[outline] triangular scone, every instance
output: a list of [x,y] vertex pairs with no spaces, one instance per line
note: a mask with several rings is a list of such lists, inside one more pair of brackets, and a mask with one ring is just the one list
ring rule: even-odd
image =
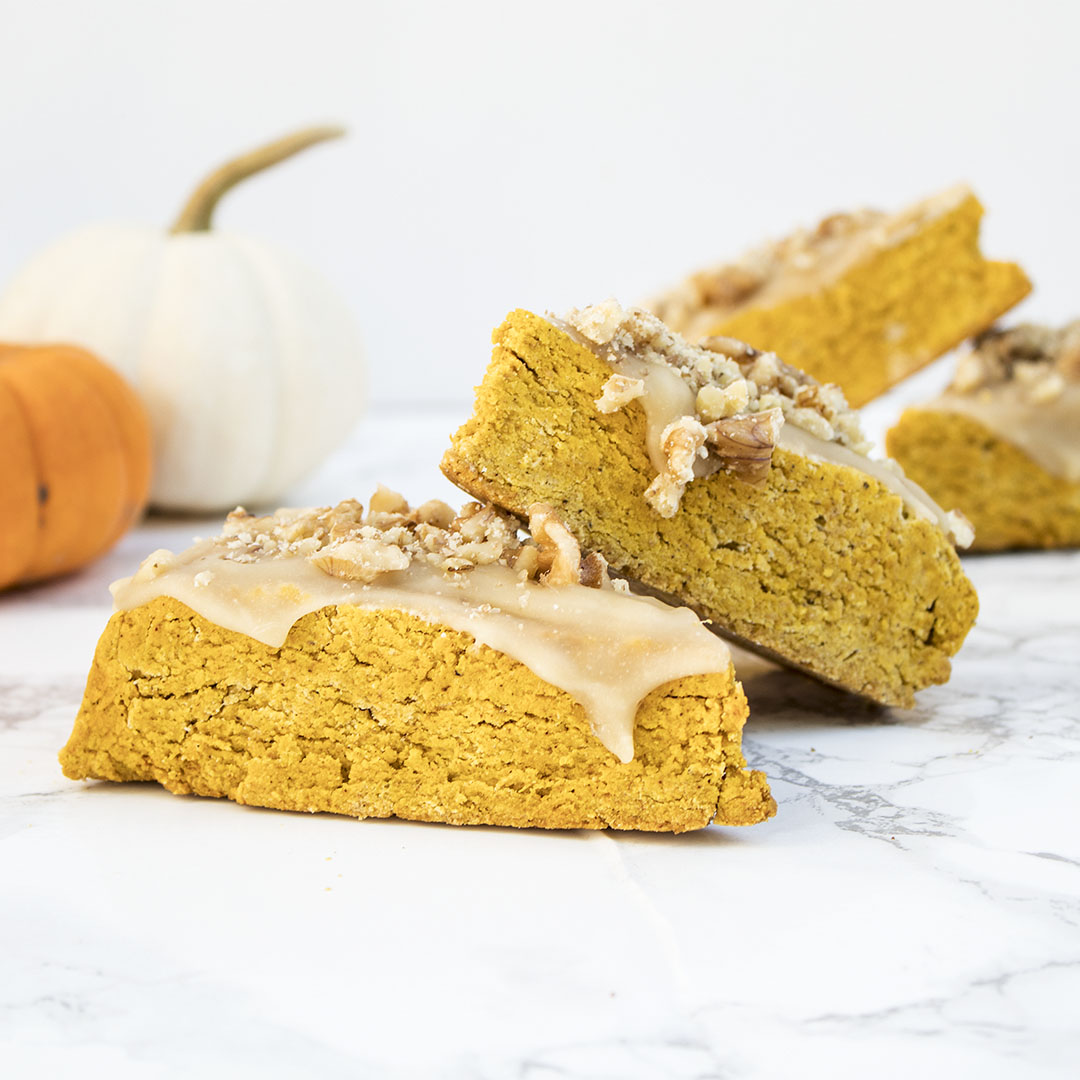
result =
[[1080,320],[1058,330],[1031,325],[987,332],[961,357],[952,386],[937,399],[905,411],[887,437],[888,449],[910,476],[940,502],[958,507],[975,527],[974,549],[985,551],[1019,548],[1049,548],[1080,545]]
[[869,210],[826,217],[814,230],[803,230],[751,252],[737,262],[702,271],[645,305],[675,330],[694,341],[709,335],[729,335],[773,352],[820,380],[839,384],[851,404],[858,407],[992,323],[1030,293],[1030,281],[1017,264],[985,260],[979,249],[979,231],[983,208],[969,188],[956,187],[893,214]]
[[494,332],[495,353],[477,395],[474,415],[455,435],[441,467],[462,488],[522,516],[536,500],[556,506],[585,549],[598,551],[620,573],[689,605],[721,631],[775,658],[882,703],[910,705],[917,689],[949,679],[950,663],[978,612],[975,591],[961,569],[949,532],[966,533],[966,522],[945,514],[888,462],[869,461],[858,423],[838,392],[734,341],[711,341],[709,349],[688,345],[643,310],[623,310],[611,301],[555,321],[517,310]]
[[475,503],[458,515],[437,501],[415,510],[382,489],[366,517],[355,501],[319,511],[281,511],[267,519],[231,514],[223,535],[176,556],[157,551],[135,575],[114,587],[118,608],[98,645],[80,713],[61,760],[66,776],[118,781],[155,780],[171,791],[227,798],[260,807],[465,824],[670,831],[761,822],[776,811],[764,775],[746,770],[739,743],[748,708],[728,653],[691,613],[627,594],[611,581],[598,556],[582,560],[576,543],[549,507],[533,507],[534,540],[518,541],[516,520]]

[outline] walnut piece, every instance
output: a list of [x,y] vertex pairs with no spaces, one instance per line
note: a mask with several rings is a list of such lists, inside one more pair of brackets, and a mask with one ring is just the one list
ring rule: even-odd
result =
[[608,564],[605,558],[598,552],[593,552],[581,560],[580,569],[580,583],[586,587],[597,588],[605,588],[610,586],[611,582],[608,573]]
[[406,569],[411,564],[411,556],[404,549],[373,539],[352,539],[348,540],[336,540],[311,557],[310,562],[331,575],[365,584],[370,583],[383,574]]
[[1080,319],[1059,329],[1032,324],[1022,324],[1006,329],[992,328],[975,339],[971,350],[960,357],[949,391],[959,394],[973,394],[983,389],[1011,384],[1033,404],[1046,404],[1059,397],[1068,383],[1080,381]]
[[971,546],[975,536],[974,527],[967,517],[959,511],[953,510],[946,513],[947,534],[956,546],[963,549]]
[[755,487],[761,487],[766,483],[773,453],[784,421],[782,409],[774,408],[759,413],[715,421],[705,427],[706,438],[724,467],[739,479]]
[[551,504],[535,503],[528,508],[528,526],[533,543],[525,543],[514,569],[524,569],[531,574],[539,574],[538,580],[545,585],[552,586],[580,584],[587,587],[629,592],[627,582],[609,577],[607,562],[599,552],[593,552],[582,558],[579,544]]
[[[871,448],[860,428],[857,414],[849,408],[839,387],[820,383],[777,358],[729,337],[713,336],[696,345],[689,343],[648,312],[636,308],[622,309],[612,301],[569,312],[560,323],[594,347],[594,351],[617,370],[606,380],[596,406],[600,413],[613,413],[632,399],[657,393],[646,412],[650,453],[659,471],[644,493],[647,503],[665,518],[675,515],[687,485],[696,476],[705,476],[721,468],[757,486],[765,481],[782,422],[789,423],[822,440],[838,443],[862,455]],[[678,385],[668,378],[654,382],[649,374],[662,367],[676,374],[692,395],[683,405]],[[851,224],[848,218],[835,218],[822,224],[823,235],[838,236]],[[659,441],[664,465],[655,448]],[[685,408],[686,416],[672,415]]]
[[500,562],[510,565],[521,545],[515,518],[480,503],[469,503],[459,515],[441,501],[432,500],[413,510],[402,496],[381,486],[371,498],[367,515],[358,500],[345,500],[335,506],[296,510],[285,509],[263,517],[252,516],[241,508],[230,514],[218,542],[225,558],[246,563],[268,557],[305,557],[325,572],[347,579],[367,583],[383,574],[405,569],[417,557],[447,572]]
[[765,284],[766,276],[762,267],[749,263],[731,264],[695,274],[690,279],[691,286],[697,294],[698,303],[704,306],[725,308],[737,306],[747,300]]
[[1064,327],[1061,335],[1056,364],[1058,371],[1066,381],[1080,382],[1080,319]]
[[622,328],[624,311],[616,300],[610,298],[602,302],[571,313],[567,320],[580,334],[595,345],[606,345],[612,341]]
[[[840,388],[821,383],[769,353],[763,353],[733,338],[714,336],[697,345],[689,343],[649,312],[636,308],[622,309],[611,299],[602,304],[571,311],[560,321],[593,345],[597,354],[614,365],[624,359],[665,366],[679,373],[695,395],[697,419],[709,422],[742,413],[757,413],[777,406],[783,410],[786,420],[828,441],[836,441],[863,455],[871,448],[861,429],[857,413],[848,407]],[[620,385],[609,378],[597,406],[603,412],[617,410]],[[744,388],[747,401],[741,402]]]
[[369,500],[369,511],[374,514],[408,514],[410,509],[404,497],[380,484]]
[[618,411],[632,400],[642,396],[645,392],[645,383],[643,379],[637,378],[632,378],[619,374],[612,374],[602,388],[601,397],[595,401],[597,409],[602,414],[611,414]]
[[[911,232],[920,219],[937,212],[938,197],[894,216],[867,209],[828,215],[814,227],[797,229],[783,238],[757,246],[737,260],[696,271],[677,286],[652,299],[647,306],[670,325],[691,337],[696,337],[721,320],[753,304],[767,302],[764,293],[783,288],[783,282],[794,283],[793,288],[805,290],[814,286],[815,277],[823,281],[844,258],[845,253],[865,247],[883,247],[895,243]],[[948,196],[953,203],[963,194],[958,192]]]
[[175,564],[176,560],[175,554],[167,549],[157,549],[144,559],[132,579],[132,580],[139,583],[151,581],[158,577]]
[[694,417],[684,416],[670,423],[661,434],[661,449],[665,457],[666,465],[645,491],[645,501],[664,518],[674,517],[686,487],[694,477],[694,466],[697,460],[706,456],[703,450],[706,439],[706,428]]
[[439,500],[429,500],[418,507],[414,513],[416,519],[418,523],[431,525],[439,529],[448,529],[456,516],[455,510],[447,504]]
[[703,339],[699,344],[702,349],[717,355],[725,356],[736,362],[750,361],[759,355],[759,351],[745,343],[731,337],[716,335],[712,335]]
[[722,388],[712,385],[703,386],[697,393],[695,405],[698,416],[707,423],[731,417],[746,410],[750,396],[746,379],[738,379]]
[[[522,579],[549,586],[576,585],[626,591],[626,583],[609,578],[606,561],[596,552],[582,559],[579,544],[553,506],[537,503],[528,510],[532,538],[521,539],[519,519],[495,507],[477,502],[467,503],[458,514],[440,500],[431,500],[413,509],[402,496],[380,485],[372,497],[366,515],[362,503],[352,498],[329,508],[283,509],[260,517],[238,508],[227,516],[221,535],[203,543],[225,560],[248,563],[269,559],[303,558],[328,575],[367,585],[387,574],[407,570],[417,559],[451,576],[496,563],[514,570]],[[134,580],[150,581],[175,563],[172,553],[161,549],[145,559]],[[208,570],[196,576],[196,585],[205,585],[213,576]]]
[[538,558],[539,580],[548,585],[563,585],[580,583],[581,554],[579,545],[556,512],[548,503],[534,503],[528,508],[529,530],[533,539],[539,546]]

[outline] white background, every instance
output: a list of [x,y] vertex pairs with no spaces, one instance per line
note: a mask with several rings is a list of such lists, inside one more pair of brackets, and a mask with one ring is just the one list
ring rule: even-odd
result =
[[318,149],[233,193],[220,208],[219,224],[289,246],[325,272],[354,308],[368,346],[373,402],[467,401],[488,357],[490,329],[514,306],[559,310],[613,295],[631,303],[695,269],[834,210],[868,204],[892,208],[960,180],[970,180],[989,209],[984,232],[988,253],[1021,260],[1038,286],[1023,315],[1058,320],[1080,314],[1074,262],[1079,249],[1080,5],[1072,2],[738,3],[394,3],[99,0],[26,3],[0,0],[0,148],[0,284],[43,244],[82,224],[107,219],[169,223],[198,177],[232,153],[313,121],[343,121],[350,140]]

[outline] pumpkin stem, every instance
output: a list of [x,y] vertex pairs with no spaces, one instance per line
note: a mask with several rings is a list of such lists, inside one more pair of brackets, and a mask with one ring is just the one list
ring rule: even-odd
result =
[[234,186],[247,178],[288,158],[315,144],[345,135],[345,128],[337,126],[318,126],[301,130],[246,153],[222,165],[203,180],[189,199],[170,230],[172,234],[210,230],[212,216],[220,199]]

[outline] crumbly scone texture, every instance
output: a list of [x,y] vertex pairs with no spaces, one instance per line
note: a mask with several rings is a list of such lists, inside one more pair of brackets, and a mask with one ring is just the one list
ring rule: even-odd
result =
[[761,822],[776,811],[764,776],[746,769],[739,742],[748,707],[733,672],[677,680],[649,694],[637,712],[634,760],[623,765],[592,735],[583,707],[519,663],[463,634],[396,610],[369,611],[349,605],[324,608],[297,621],[280,650],[219,627],[171,597],[113,615],[97,647],[83,703],[60,763],[72,779],[157,781],[172,792],[229,798],[240,803],[289,810],[453,823],[558,828],[610,828],[681,832],[715,823],[737,825]]
[[535,314],[516,310],[494,334],[495,352],[476,399],[474,414],[456,434],[441,466],[446,475],[465,490],[520,515],[536,500],[553,504],[586,550],[598,550],[616,570],[687,603],[723,631],[815,675],[886,704],[911,705],[915,690],[949,679],[950,661],[974,622],[978,601],[952,546],[935,525],[910,515],[899,497],[860,470],[814,461],[778,447],[765,486],[756,489],[721,471],[688,485],[679,513],[665,520],[641,498],[652,474],[644,440],[645,418],[639,401],[605,416],[594,405],[612,369],[589,349]]
[[[906,228],[893,241],[869,246],[863,255],[837,275],[824,275],[809,289],[771,303],[755,304],[753,295],[760,282],[749,265],[737,264],[693,276],[683,287],[649,306],[673,328],[695,339],[716,333],[741,339],[760,349],[773,351],[821,381],[839,384],[851,405],[858,408],[904,378],[987,327],[1031,292],[1031,283],[1018,264],[985,260],[979,249],[979,227],[984,208],[970,192],[949,209]],[[866,222],[861,215],[835,215],[820,223],[817,232],[832,233],[850,216],[853,230],[889,227],[885,214]],[[778,243],[775,272],[782,273],[791,240]],[[791,257],[802,260],[814,258],[814,243],[806,243]]]
[[965,415],[926,408],[909,408],[887,435],[888,452],[902,465],[907,475],[938,501],[959,508],[976,528],[972,551],[990,551],[1026,548],[1054,548],[1080,545],[1080,485],[1051,474],[1025,452],[978,421]]

